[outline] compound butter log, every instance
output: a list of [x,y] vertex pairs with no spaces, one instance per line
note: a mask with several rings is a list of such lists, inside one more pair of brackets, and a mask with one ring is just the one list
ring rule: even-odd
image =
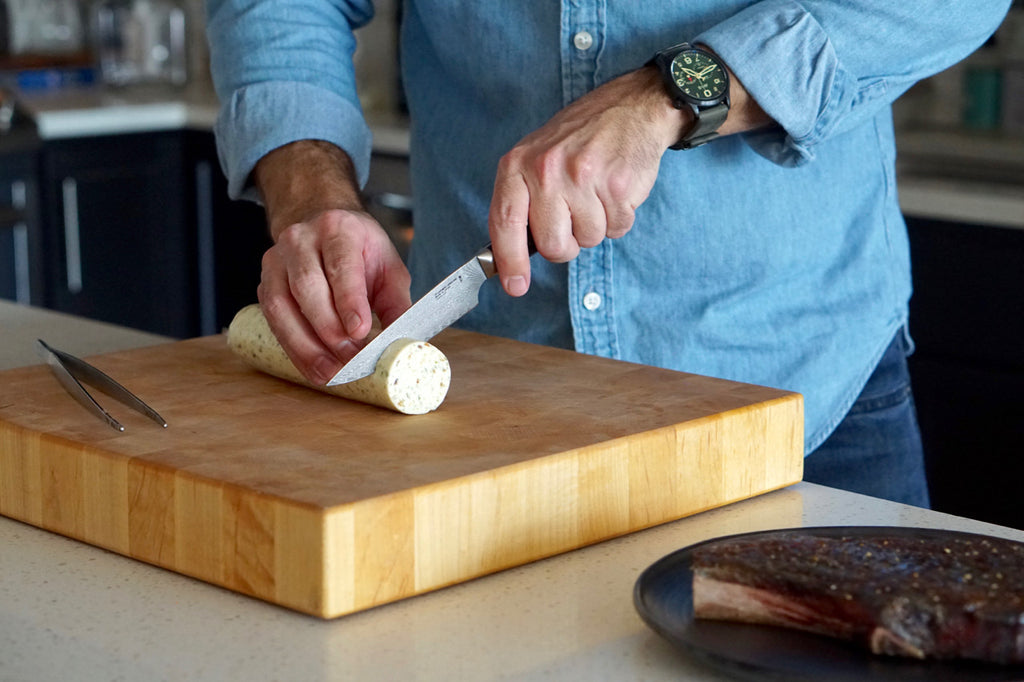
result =
[[406,414],[424,414],[438,408],[446,397],[451,377],[450,365],[444,354],[430,343],[401,338],[388,347],[377,362],[374,373],[357,381],[330,387],[314,384],[305,379],[288,357],[271,330],[258,304],[252,304],[239,311],[230,324],[227,333],[228,347],[251,367],[280,378],[336,396],[382,407]]

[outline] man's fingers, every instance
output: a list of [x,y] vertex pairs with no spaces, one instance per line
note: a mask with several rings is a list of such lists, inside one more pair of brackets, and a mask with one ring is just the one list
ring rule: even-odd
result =
[[344,334],[350,339],[355,340],[362,339],[369,333],[372,322],[372,317],[368,298],[366,265],[364,261],[363,244],[354,242],[346,237],[346,233],[339,230],[331,233],[323,240],[321,251],[326,279],[329,283],[331,299],[330,303],[337,316]]
[[507,161],[502,161],[496,181],[489,219],[491,245],[502,288],[511,296],[522,296],[528,291],[530,282],[530,266],[527,236],[530,205],[530,193],[521,176],[508,168]]
[[276,245],[267,253],[276,255],[278,263],[268,262],[266,255],[264,261],[264,273],[269,267],[282,269],[287,280],[288,290],[307,324],[329,350],[341,349],[350,338],[346,333],[334,301],[329,275],[324,269],[324,261],[321,253],[322,241],[315,232],[308,229],[303,225],[296,225],[284,230],[279,236]]
[[653,70],[641,69],[611,80],[561,109],[548,122],[522,139],[500,160],[491,207],[490,224],[496,259],[506,291],[515,290],[511,280],[524,272],[526,253],[522,246],[527,218],[538,252],[549,261],[566,262],[578,256],[580,249],[597,246],[604,238],[620,238],[632,229],[637,208],[645,201],[656,179],[668,134],[678,135],[680,113],[666,105],[663,87]]
[[411,306],[410,291],[410,275],[396,252],[392,252],[389,259],[385,263],[382,273],[376,280],[377,284],[373,290],[372,297],[372,304],[383,326],[389,325]]
[[275,245],[264,255],[259,297],[272,330],[297,368],[310,380],[319,383],[325,382],[363,346],[373,323],[373,310],[388,324],[409,306],[409,274],[386,234],[372,218],[360,212],[330,210],[309,221],[290,226],[279,234]]
[[279,282],[265,276],[257,290],[258,297],[265,316],[274,334],[295,366],[306,378],[315,383],[326,383],[340,369],[342,362],[323,344],[292,296],[286,282]]

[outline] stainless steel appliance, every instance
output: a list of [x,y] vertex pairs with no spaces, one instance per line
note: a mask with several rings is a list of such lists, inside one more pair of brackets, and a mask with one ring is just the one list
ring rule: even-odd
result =
[[186,15],[183,6],[173,0],[98,0],[91,7],[90,25],[93,47],[102,79],[107,83],[115,85],[129,85],[143,83],[160,83],[182,85],[187,79]]
[[7,32],[6,39],[8,52],[14,55],[66,55],[80,52],[84,48],[85,38],[81,7],[77,0],[6,0],[7,18]]

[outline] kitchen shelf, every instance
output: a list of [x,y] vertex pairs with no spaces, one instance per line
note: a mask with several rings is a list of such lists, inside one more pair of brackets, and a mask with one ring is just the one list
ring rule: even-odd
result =
[[987,133],[956,129],[899,130],[897,136],[899,187],[900,204],[905,215],[934,220],[950,221],[967,225],[982,225],[1024,229],[1024,137],[997,132]]
[[898,153],[897,164],[902,173],[921,176],[928,176],[961,180],[989,182],[1016,186],[1019,193],[1024,185],[1024,136],[1012,135],[1000,132],[978,132],[960,129],[941,129],[898,130],[896,135]]
[[902,211],[907,216],[960,223],[966,225],[981,225],[1011,228],[1024,230],[1024,187],[1008,183],[985,182],[929,176],[901,175],[898,188]]

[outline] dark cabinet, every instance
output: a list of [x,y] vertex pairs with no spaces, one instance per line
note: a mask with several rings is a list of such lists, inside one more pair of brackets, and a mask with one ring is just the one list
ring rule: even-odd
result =
[[933,506],[936,510],[1024,529],[1024,498],[1021,494],[1019,476],[1024,430],[1024,230],[908,218],[914,269],[914,293],[911,303],[911,330],[917,346],[909,361],[927,463]]
[[107,136],[55,141],[45,144],[40,156],[47,275],[46,302],[49,308],[175,337],[188,337],[198,333],[195,234],[185,228],[184,154],[179,133],[156,134]]
[[35,145],[32,140],[19,140],[5,137],[0,140],[0,223],[0,298],[27,304],[41,304],[43,295],[43,268],[41,256]]
[[184,135],[187,149],[186,170],[190,184],[188,214],[197,236],[197,278],[200,333],[204,335],[218,333],[228,325],[236,312],[247,304],[257,302],[256,290],[260,280],[262,255],[272,244],[262,207],[252,202],[230,200],[227,195],[227,181],[220,168],[213,134],[202,131],[186,131]]
[[169,131],[56,140],[45,143],[40,154],[46,280],[44,305],[57,310],[179,338],[218,333],[243,304],[254,301],[262,254],[268,244],[262,211],[257,205],[227,200],[225,182],[217,161],[212,133],[197,131]]

